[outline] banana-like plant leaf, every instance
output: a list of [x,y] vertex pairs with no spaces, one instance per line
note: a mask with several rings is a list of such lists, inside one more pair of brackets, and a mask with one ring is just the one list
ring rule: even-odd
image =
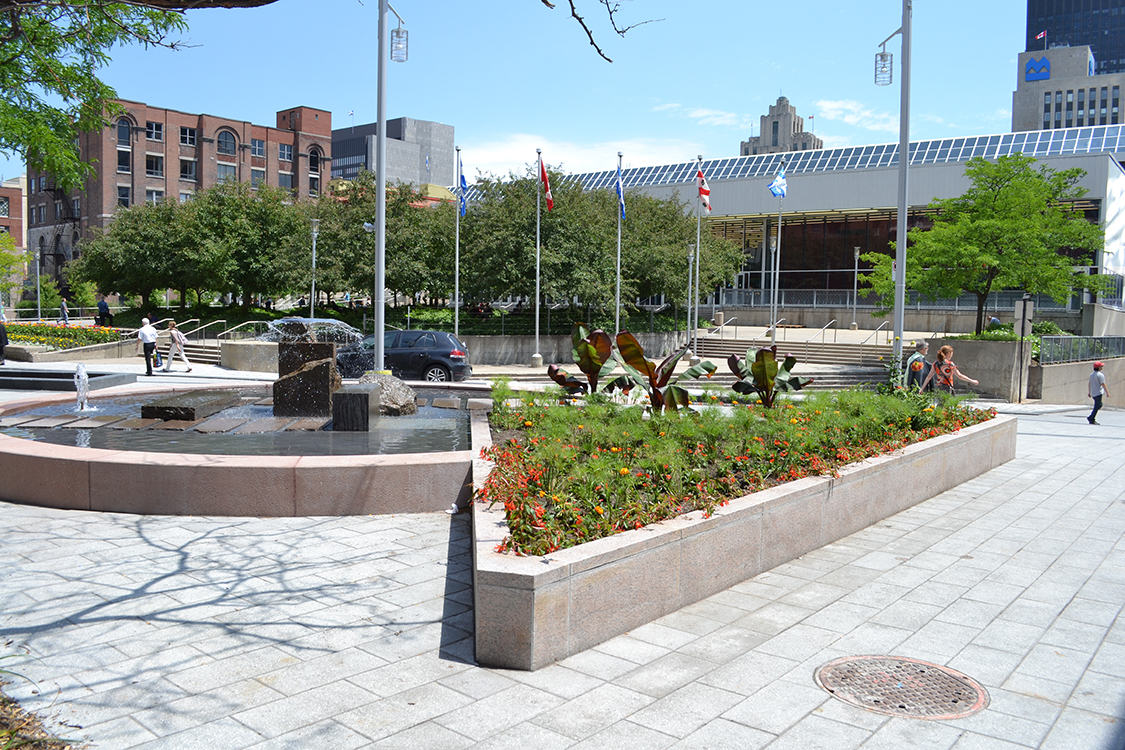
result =
[[673,375],[676,367],[679,361],[687,352],[687,347],[685,347],[667,357],[656,369],[656,379],[655,386],[659,388],[665,387]]
[[548,366],[547,373],[549,378],[571,393],[581,393],[586,391],[587,385],[570,374],[555,364]]
[[687,408],[690,404],[690,396],[687,390],[680,386],[673,384],[668,386],[664,393],[664,406],[666,410],[676,411],[680,408]]
[[623,365],[629,366],[640,373],[650,381],[654,380],[655,370],[655,365],[645,358],[643,349],[634,336],[628,332],[622,332],[617,335],[618,354]]
[[779,369],[776,359],[776,345],[768,349],[764,348],[758,351],[754,362],[750,367],[755,385],[762,391],[772,392],[774,388],[774,382]]
[[576,323],[572,333],[572,353],[574,360],[589,382],[591,392],[596,391],[598,381],[602,375],[607,361],[612,362],[612,340],[606,332],[600,329],[587,333],[587,329],[580,323]]
[[704,375],[710,379],[713,374],[717,371],[717,367],[709,361],[703,361],[698,364],[692,366],[677,378],[677,381],[683,381],[696,379]]

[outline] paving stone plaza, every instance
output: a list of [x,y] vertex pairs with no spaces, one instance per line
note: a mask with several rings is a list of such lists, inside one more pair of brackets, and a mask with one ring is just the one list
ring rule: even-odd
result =
[[[616,748],[832,748],[1044,748],[1106,750],[1125,748],[1125,412],[1102,411],[1103,426],[1087,425],[1085,409],[1003,406],[1020,417],[1017,459],[876,525],[636,630],[534,673],[484,669],[474,666],[468,514],[269,519],[148,516],[89,513],[0,504],[0,655],[21,654],[2,665],[34,680],[9,683],[5,691],[52,721],[63,737],[88,740],[94,748]],[[991,701],[985,710],[963,719],[927,721],[886,716],[846,705],[815,685],[814,670],[839,656],[880,654],[911,657],[955,668],[984,685]]]

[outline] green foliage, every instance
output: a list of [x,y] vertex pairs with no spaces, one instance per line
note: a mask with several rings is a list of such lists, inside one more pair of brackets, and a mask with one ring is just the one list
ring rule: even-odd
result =
[[[976,333],[984,329],[986,300],[992,290],[1019,289],[1063,301],[1077,289],[1102,289],[1107,279],[1074,271],[1076,266],[1086,265],[1104,243],[1104,232],[1081,212],[1067,207],[1086,193],[1077,184],[1085,172],[1077,168],[1059,172],[1048,167],[1034,168],[1035,160],[1021,153],[990,161],[977,157],[968,162],[965,173],[973,185],[959,198],[933,200],[929,206],[937,210],[931,230],[915,227],[909,231],[907,286],[927,298],[955,297],[966,291],[978,297]],[[874,267],[864,278],[864,283],[881,297],[884,310],[893,305],[892,257],[881,253],[869,253],[861,257]]]
[[613,355],[613,343],[609,335],[600,329],[590,332],[580,323],[575,323],[572,332],[572,358],[587,379],[587,383],[582,383],[557,365],[548,366],[548,376],[570,393],[597,393],[599,380],[607,376],[615,369],[617,362]]
[[814,380],[810,378],[792,375],[792,369],[796,364],[796,358],[789,354],[780,366],[776,361],[777,347],[773,346],[758,350],[752,362],[750,358],[752,350],[748,350],[744,358],[740,359],[735,354],[728,357],[728,367],[739,380],[731,387],[736,392],[742,394],[756,394],[765,408],[771,408],[775,405],[777,397],[782,393],[799,391]]
[[810,393],[800,406],[789,404],[776,410],[742,405],[723,411],[711,408],[687,416],[658,412],[647,415],[640,409],[589,397],[583,409],[558,404],[556,399],[526,396],[519,407],[492,414],[493,425],[520,431],[517,439],[495,446],[486,454],[495,465],[475,501],[504,504],[509,534],[497,550],[537,556],[695,511],[708,515],[732,499],[781,483],[809,476],[834,474],[838,467],[991,418],[992,413],[959,407],[955,400],[934,402],[928,398],[880,396],[867,391]]
[[16,293],[23,285],[23,277],[26,266],[26,256],[17,250],[14,238],[8,233],[2,233],[0,237],[0,306],[7,300],[9,304],[13,304]]
[[72,302],[72,306],[75,308],[91,309],[96,307],[97,302],[96,291],[96,286],[91,282],[78,282],[70,285],[70,290]]

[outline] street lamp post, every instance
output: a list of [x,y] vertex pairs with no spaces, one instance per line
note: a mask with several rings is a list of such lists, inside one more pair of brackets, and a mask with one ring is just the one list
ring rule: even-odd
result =
[[[377,90],[376,175],[376,220],[373,228],[376,236],[376,254],[373,305],[375,336],[373,351],[374,371],[379,372],[384,371],[385,293],[385,239],[386,217],[386,79],[388,58],[401,62],[407,59],[407,39],[405,31],[401,29],[402,19],[386,0],[379,0]],[[393,56],[388,53],[387,36],[387,11],[394,12],[399,22],[399,29],[395,31],[396,43]]]
[[876,54],[876,85],[889,85],[891,81],[891,57],[885,50],[885,43],[898,34],[902,34],[902,61],[900,83],[900,136],[898,153],[899,169],[896,250],[893,272],[894,286],[894,335],[893,362],[902,363],[902,338],[904,334],[905,287],[908,211],[907,201],[909,168],[909,125],[912,0],[902,0],[902,26],[883,42],[884,51]]
[[856,312],[858,297],[858,263],[860,256],[860,247],[856,246],[854,249],[854,257],[855,265],[854,270],[853,293],[853,313],[852,317],[851,330],[857,330]]
[[312,230],[312,273],[310,303],[310,319],[315,317],[314,310],[316,295],[315,283],[316,263],[316,247],[318,232],[319,220],[315,218],[311,220]]
[[692,300],[693,262],[695,250],[695,245],[689,242],[687,255],[688,263],[688,283],[686,301],[687,302],[686,321],[687,345],[692,345],[692,313],[693,307]]

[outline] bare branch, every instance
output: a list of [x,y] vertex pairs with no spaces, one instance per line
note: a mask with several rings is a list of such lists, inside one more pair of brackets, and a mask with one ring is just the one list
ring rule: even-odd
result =
[[[659,19],[652,19],[625,26],[618,25],[617,15],[620,10],[621,4],[616,0],[597,0],[605,8],[612,30],[623,38],[628,31],[639,26]],[[576,5],[576,0],[568,0],[572,16],[586,33],[590,44],[594,48],[598,55],[608,62],[612,62],[595,40],[593,33],[583,16],[579,14]],[[552,9],[557,6],[550,0],[540,0],[545,6]]]

